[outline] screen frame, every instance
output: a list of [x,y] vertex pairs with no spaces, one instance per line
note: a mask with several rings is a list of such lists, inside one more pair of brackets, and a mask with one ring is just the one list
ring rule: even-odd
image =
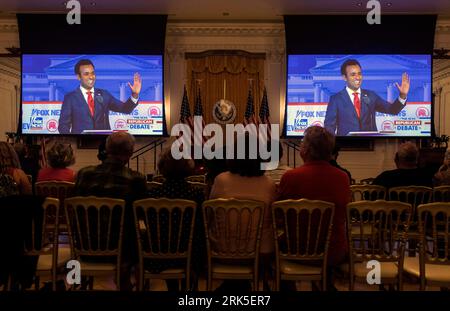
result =
[[[61,137],[90,137],[99,138],[106,137],[111,134],[64,134],[34,133],[23,133],[23,121],[22,123],[23,116],[23,103],[22,99],[23,95],[23,80],[24,76],[23,71],[23,55],[59,55],[71,54],[69,53],[41,53],[35,52],[37,53],[22,53],[20,56],[20,63],[21,83],[21,87],[19,99],[19,110],[18,131],[18,135],[24,136],[28,136]],[[107,53],[85,53],[89,55],[108,56],[114,55],[117,56],[121,55],[140,56],[161,56],[162,70],[162,78],[161,82],[162,92],[162,108],[163,118],[162,133],[158,135],[152,134],[130,134],[136,137],[147,137],[151,138],[160,137],[169,137],[167,130],[166,116],[165,105],[165,53],[160,54],[136,53],[117,54],[113,53],[105,54]],[[81,54],[72,54],[75,55],[83,55]]]
[[[430,134],[425,136],[421,136],[413,135],[409,136],[403,135],[373,136],[334,136],[341,141],[365,140],[372,139],[418,139],[422,138],[427,139],[436,137],[435,132],[434,117],[434,108],[433,77],[433,54],[427,53],[419,53],[430,57],[430,89],[431,93],[430,114]],[[288,86],[289,64],[289,56],[299,55],[297,56],[310,55],[326,55],[322,53],[303,53],[295,54],[291,53],[286,55],[286,60],[285,91],[285,106],[284,113],[283,128],[281,138],[286,139],[302,139],[305,135],[287,135],[287,121],[288,99]],[[354,55],[394,55],[398,54],[403,55],[417,55],[417,53],[367,53],[363,54],[359,53],[355,53]],[[329,53],[332,54],[341,54],[345,55],[345,53]]]

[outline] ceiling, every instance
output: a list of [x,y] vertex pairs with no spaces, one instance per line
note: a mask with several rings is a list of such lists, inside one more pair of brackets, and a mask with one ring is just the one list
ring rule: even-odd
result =
[[[367,0],[221,0],[105,0],[79,0],[81,7],[81,13],[121,14],[168,14],[170,20],[196,20],[203,19],[224,21],[249,19],[258,20],[272,20],[281,19],[282,15],[291,14],[341,14],[345,13],[358,14],[365,14],[371,10],[366,8]],[[450,15],[450,0],[379,0],[382,14],[405,13],[431,13],[443,15]],[[68,11],[65,0],[0,0],[0,14],[39,12],[40,13],[63,13]]]

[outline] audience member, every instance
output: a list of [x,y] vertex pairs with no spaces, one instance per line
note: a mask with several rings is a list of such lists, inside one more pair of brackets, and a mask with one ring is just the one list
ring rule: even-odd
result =
[[[159,198],[164,197],[174,199],[183,199],[195,201],[198,205],[194,227],[194,242],[192,248],[193,257],[197,260],[193,260],[193,269],[197,276],[204,266],[206,257],[204,228],[203,223],[203,219],[201,209],[201,205],[205,198],[204,191],[193,186],[184,178],[192,175],[194,168],[194,161],[190,159],[182,159],[177,160],[173,158],[170,148],[162,151],[158,166],[158,170],[165,179],[160,187],[151,188],[149,196],[153,198]],[[165,269],[183,264],[184,262],[177,260],[153,260],[146,263],[146,268],[157,273]],[[174,291],[178,290],[178,280],[165,280],[169,291]]]
[[9,143],[5,142],[0,142],[0,196],[6,196],[18,194],[32,194],[32,186],[28,178],[25,173],[21,168],[20,164],[19,159],[13,147]]
[[[337,266],[344,262],[348,254],[348,245],[346,235],[346,206],[350,201],[350,188],[349,179],[346,173],[330,164],[335,141],[334,136],[324,128],[317,126],[312,126],[306,129],[300,148],[300,155],[305,163],[301,167],[295,168],[285,173],[280,181],[279,190],[279,199],[299,199],[303,198],[313,200],[322,200],[336,204],[332,230],[328,252],[327,264],[329,268],[328,273],[332,273],[332,268]],[[331,276],[328,279],[328,289],[334,289]]]
[[121,289],[126,290],[131,290],[130,275],[130,269],[137,261],[136,232],[132,207],[133,200],[144,198],[146,193],[146,182],[144,176],[137,172],[132,170],[126,166],[133,152],[135,142],[134,137],[125,132],[116,132],[107,137],[106,146],[107,158],[99,165],[86,167],[80,170],[77,175],[75,186],[75,195],[86,196],[109,197],[123,199],[127,202],[125,213],[122,253],[121,282]]
[[389,188],[401,186],[425,186],[432,187],[432,177],[429,172],[417,167],[419,151],[414,143],[406,142],[400,145],[398,150],[395,155],[395,159],[394,159],[397,169],[382,172],[379,176],[376,177],[372,184],[379,185]]
[[443,163],[436,174],[434,176],[433,180],[434,186],[439,186],[450,185],[450,149],[447,149],[445,153],[444,159]]
[[351,183],[352,179],[351,174],[348,170],[342,167],[337,163],[337,159],[339,155],[340,147],[337,145],[334,146],[332,153],[332,159],[330,160],[330,164],[335,167],[343,171],[348,175],[350,183]]
[[[261,201],[265,203],[265,210],[263,219],[260,248],[260,256],[264,272],[267,273],[269,262],[274,251],[274,238],[271,213],[271,205],[274,201],[276,197],[276,187],[274,181],[269,177],[264,175],[264,171],[260,169],[262,161],[258,156],[257,159],[250,159],[249,146],[250,135],[245,135],[245,156],[242,160],[237,157],[237,142],[234,147],[234,159],[227,160],[228,171],[221,173],[215,178],[210,195],[210,199],[223,198],[230,198]],[[235,288],[235,286],[247,286],[239,283],[234,284],[225,282],[221,289]]]
[[71,169],[67,168],[75,163],[75,159],[72,148],[70,144],[55,143],[47,152],[47,160],[50,167],[43,168],[38,172],[37,182],[46,181],[62,181],[73,182],[75,178],[75,172]]
[[40,169],[39,158],[39,145],[28,145],[24,143],[16,142],[13,147],[19,158],[21,169],[28,175],[32,175],[32,183],[36,181],[38,173]]

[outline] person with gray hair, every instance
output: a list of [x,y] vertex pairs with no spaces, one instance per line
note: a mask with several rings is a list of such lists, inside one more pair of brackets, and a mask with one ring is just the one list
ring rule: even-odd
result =
[[443,163],[438,170],[438,172],[434,175],[433,182],[434,186],[439,186],[450,185],[450,149],[447,149],[444,156],[444,160]]
[[388,189],[393,187],[404,186],[423,186],[432,187],[432,176],[425,170],[418,167],[419,150],[414,143],[408,141],[400,145],[395,155],[394,159],[397,169],[385,171],[383,172],[375,178],[372,184],[384,186]]
[[[328,290],[336,290],[333,284],[332,273],[333,269],[345,261],[348,255],[348,246],[346,234],[346,207],[350,200],[350,182],[347,174],[329,163],[332,157],[332,153],[335,143],[335,138],[329,131],[322,127],[318,126],[311,126],[306,129],[300,148],[300,154],[304,162],[302,166],[288,171],[282,176],[279,187],[279,193],[278,200],[293,199],[299,199],[303,198],[313,200],[321,200],[333,203],[335,204],[335,212],[333,220],[333,224],[329,247],[327,262],[328,267],[327,271],[329,275],[327,287]],[[292,285],[290,289],[294,289]]]
[[75,163],[75,159],[74,155],[73,150],[70,144],[65,144],[57,142],[51,146],[51,147],[47,152],[47,157],[50,167],[42,168],[38,173],[37,180],[38,182],[45,181],[62,181],[73,182],[75,177],[75,172],[71,169],[67,168]]
[[99,165],[86,167],[80,170],[77,176],[74,191],[77,196],[88,196],[107,197],[123,199],[126,201],[123,239],[121,272],[121,290],[131,290],[130,270],[133,265],[137,263],[136,232],[132,207],[132,201],[146,197],[146,181],[144,176],[138,172],[126,167],[126,165],[133,152],[135,141],[133,136],[125,132],[115,132],[107,138],[106,145],[107,158]]

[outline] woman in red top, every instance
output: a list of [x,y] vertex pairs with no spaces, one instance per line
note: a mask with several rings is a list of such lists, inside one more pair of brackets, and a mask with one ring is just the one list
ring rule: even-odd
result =
[[47,159],[50,167],[44,168],[39,171],[37,179],[37,182],[46,181],[63,181],[74,182],[75,176],[75,172],[71,169],[67,168],[75,163],[75,158],[70,144],[55,143],[47,152]]
[[320,200],[330,202],[335,204],[335,211],[328,253],[327,263],[330,268],[335,267],[344,262],[348,254],[348,244],[346,234],[346,206],[350,201],[351,196],[350,191],[350,181],[348,175],[340,169],[332,166],[329,162],[334,145],[334,137],[324,128],[317,126],[311,126],[305,132],[300,149],[300,154],[304,162],[303,166],[288,171],[282,176],[279,187],[279,200],[290,199],[299,199],[303,198],[313,200]]

